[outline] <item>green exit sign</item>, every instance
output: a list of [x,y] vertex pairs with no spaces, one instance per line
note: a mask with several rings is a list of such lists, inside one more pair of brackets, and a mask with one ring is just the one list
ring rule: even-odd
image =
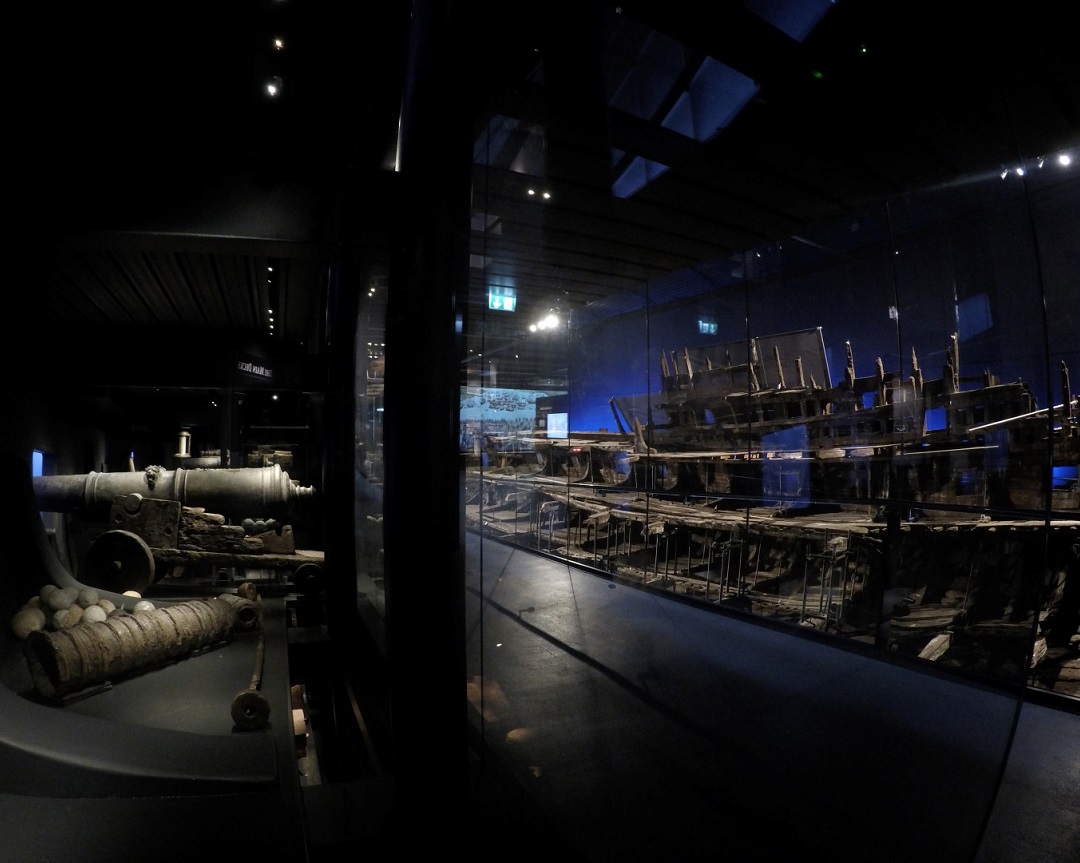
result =
[[488,308],[491,310],[514,312],[516,308],[516,289],[503,287],[490,287],[488,291]]

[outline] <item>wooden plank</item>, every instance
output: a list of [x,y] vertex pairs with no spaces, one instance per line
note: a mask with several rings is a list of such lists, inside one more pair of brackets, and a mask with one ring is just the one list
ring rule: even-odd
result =
[[275,554],[271,553],[251,554],[211,551],[198,551],[156,548],[152,550],[156,564],[168,567],[198,564],[206,564],[241,568],[294,569],[305,563],[324,564],[324,552],[313,550],[299,550],[294,554]]

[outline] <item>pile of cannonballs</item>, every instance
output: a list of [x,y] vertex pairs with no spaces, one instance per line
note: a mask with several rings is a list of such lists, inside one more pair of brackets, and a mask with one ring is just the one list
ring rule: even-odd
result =
[[244,518],[241,523],[246,535],[251,536],[257,536],[270,530],[280,533],[283,524],[275,518],[263,519]]
[[[126,613],[126,608],[118,609],[110,599],[100,597],[97,590],[87,587],[61,587],[51,583],[45,585],[36,596],[31,597],[12,618],[12,629],[17,638],[24,639],[32,632],[41,630],[58,631],[78,624],[104,621],[108,616],[119,613]],[[152,611],[155,606],[134,591],[126,591],[124,595],[132,598],[134,611]]]

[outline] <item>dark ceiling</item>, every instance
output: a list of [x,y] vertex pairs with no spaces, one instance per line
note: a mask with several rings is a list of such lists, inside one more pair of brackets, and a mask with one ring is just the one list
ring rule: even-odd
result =
[[[770,2],[585,4],[474,2],[454,44],[469,84],[458,103],[437,108],[471,115],[476,136],[469,306],[478,320],[491,280],[518,285],[522,306],[513,320],[485,321],[485,346],[505,348],[521,337],[529,314],[559,298],[567,309],[599,308],[670,273],[775,240],[838,214],[1080,143],[1080,55],[1054,4],[1008,4],[963,20],[930,2]],[[162,15],[141,4],[102,4],[25,13],[27,69],[19,92],[14,171],[26,194],[13,214],[13,255],[25,260],[12,318],[43,352],[62,360],[71,382],[119,388],[211,389],[220,383],[220,355],[252,349],[301,370],[288,385],[318,388],[318,356],[324,349],[328,265],[344,247],[369,249],[373,261],[400,216],[392,164],[408,54],[409,3],[362,4],[258,0],[226,4],[197,0]],[[723,127],[699,138],[660,122],[706,70],[752,89]],[[612,180],[637,157],[664,171],[626,198],[612,194]],[[528,385],[560,370],[535,353],[519,365],[505,364],[502,385]],[[775,24],[787,7],[802,12],[799,39]],[[278,100],[265,98],[260,83],[276,74],[284,87]],[[555,195],[543,206],[525,196],[538,183]],[[284,53],[269,48],[276,32],[288,38]],[[341,220],[345,197],[362,218]],[[417,17],[443,4],[416,4]]]

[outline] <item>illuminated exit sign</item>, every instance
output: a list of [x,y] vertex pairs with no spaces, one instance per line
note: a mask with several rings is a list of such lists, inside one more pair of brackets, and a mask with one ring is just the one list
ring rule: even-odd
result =
[[514,312],[516,308],[516,289],[503,287],[490,287],[488,291],[488,308],[491,310]]

